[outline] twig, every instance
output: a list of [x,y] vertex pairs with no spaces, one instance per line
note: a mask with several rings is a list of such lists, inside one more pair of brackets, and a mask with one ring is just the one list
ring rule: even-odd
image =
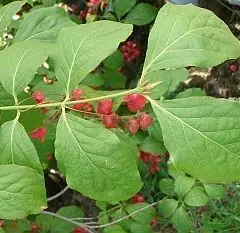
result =
[[64,189],[55,195],[47,199],[48,203],[49,202],[59,197],[65,193],[69,188],[67,185]]
[[127,219],[132,216],[153,206],[157,204],[159,202],[155,202],[151,204],[136,211],[132,212],[132,213],[117,220],[110,223],[104,224],[105,225],[95,226],[91,226],[91,228],[96,229],[104,228],[115,224],[120,222],[126,219]]
[[84,228],[87,232],[91,233],[95,233],[90,227],[85,225],[86,224],[79,223],[68,218],[58,214],[47,211],[41,211],[42,214],[46,215],[50,215],[63,220],[73,224],[80,227]]

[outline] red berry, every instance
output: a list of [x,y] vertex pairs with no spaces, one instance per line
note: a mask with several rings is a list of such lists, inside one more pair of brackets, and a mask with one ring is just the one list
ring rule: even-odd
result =
[[47,152],[46,155],[48,161],[52,160],[53,157],[51,152]]
[[146,103],[146,99],[143,95],[139,94],[131,94],[129,95],[128,95],[124,97],[124,101],[126,102],[128,110],[131,112],[135,112],[139,110],[141,110],[145,107]]
[[41,91],[36,91],[32,94],[32,98],[38,103],[42,103],[45,99],[45,97]]
[[2,219],[0,219],[0,228],[4,227],[5,221]]
[[72,99],[75,100],[81,100],[82,98],[83,93],[84,95],[84,90],[80,89],[76,89],[72,91]]
[[146,128],[150,127],[153,122],[153,118],[149,115],[145,113],[140,113],[139,120],[141,129],[148,129]]
[[84,20],[86,18],[87,12],[86,10],[82,10],[81,12],[80,10],[79,17],[80,19]]
[[141,159],[143,163],[148,163],[149,162],[152,155],[151,154],[146,152],[140,151],[140,159]]
[[102,0],[88,0],[89,4],[93,5],[97,5],[101,3]]
[[77,110],[81,110],[85,107],[85,103],[78,103],[73,105],[73,109]]
[[145,200],[144,196],[140,194],[136,194],[135,196],[131,198],[131,202],[134,204],[141,203],[143,203]]
[[139,120],[135,118],[129,118],[127,124],[126,122],[126,127],[129,131],[131,134],[136,134],[138,131],[140,127]]
[[125,61],[129,63],[135,59],[140,55],[140,51],[138,47],[137,48],[137,44],[131,41],[127,41],[126,43],[121,46],[120,50],[122,51]]
[[161,158],[157,156],[153,155],[151,155],[150,159],[152,163],[157,164],[159,164],[161,162]]
[[41,227],[39,224],[33,223],[31,227],[30,233],[35,233],[40,232],[38,231],[42,228]]
[[40,140],[42,142],[46,141],[45,140],[45,137],[47,133],[47,128],[45,127],[40,127],[38,128],[37,128],[30,133],[30,134],[33,139]]
[[151,174],[154,174],[160,170],[160,168],[158,164],[152,164],[149,169]]
[[113,113],[109,115],[103,115],[103,122],[106,128],[118,128],[119,126],[119,122],[120,124],[121,118],[115,113]]
[[112,113],[113,104],[112,101],[113,100],[108,99],[98,102],[97,109],[97,113],[102,114],[108,115]]
[[95,14],[95,9],[91,8],[89,8],[87,13],[91,14],[91,15]]
[[237,72],[239,69],[238,65],[234,64],[231,64],[229,67],[230,71],[233,73]]
[[158,222],[158,216],[155,216],[151,222],[150,220],[150,225],[153,226],[157,224]]
[[73,233],[88,233],[86,229],[85,231],[85,229],[81,227],[79,227],[75,228],[72,232]]

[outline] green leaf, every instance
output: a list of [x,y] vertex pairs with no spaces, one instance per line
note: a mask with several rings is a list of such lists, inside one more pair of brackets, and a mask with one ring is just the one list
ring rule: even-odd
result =
[[50,7],[55,5],[57,1],[58,0],[42,0],[43,5],[46,7]]
[[165,96],[176,90],[176,89],[180,82],[185,81],[188,77],[188,71],[184,68],[180,68],[182,69],[166,70],[159,70],[154,72],[148,73],[144,79],[144,81],[148,81],[150,83],[156,83],[160,81],[161,81],[161,83],[151,90],[151,92],[149,96],[154,99],[160,99],[161,96]]
[[[154,208],[155,207],[148,207],[149,205],[148,203],[139,203],[137,204],[129,205],[125,207],[125,209],[128,214],[132,214],[133,212],[140,211],[132,216],[133,219],[138,222],[142,224],[147,224],[155,217],[156,213],[156,212]],[[147,206],[148,208],[146,208]],[[144,210],[141,210],[142,209]]]
[[184,201],[187,205],[191,206],[198,207],[206,205],[208,201],[208,197],[207,196],[204,192],[200,187],[195,187],[185,196]]
[[175,211],[176,210],[178,206],[178,202],[176,200],[172,199],[166,199],[164,200],[159,202],[158,205],[159,212],[166,218],[170,217]]
[[124,64],[124,60],[122,52],[121,52],[118,50],[115,51],[115,52],[108,57],[103,61],[103,65],[107,68],[113,70],[117,70],[117,69],[122,67]]
[[29,229],[31,229],[31,223],[26,219],[21,219],[17,220],[4,220],[4,229],[6,233],[22,233],[29,232]]
[[145,140],[141,143],[140,148],[140,150],[146,152],[160,155],[166,152],[166,149],[163,142],[159,141],[154,138],[150,136],[148,136],[148,137],[144,139]]
[[184,90],[184,91],[177,94],[175,98],[185,98],[197,96],[206,96],[206,92],[203,90],[199,88],[189,88],[191,89]]
[[14,44],[0,52],[0,58],[1,62],[0,69],[0,80],[2,84],[6,91],[15,97],[24,89],[33,78],[36,71],[39,66],[47,59],[49,51],[50,45],[45,43],[42,43],[38,41],[27,41],[25,42],[21,42]]
[[35,10],[26,15],[23,20],[19,27],[13,42],[15,42],[35,39],[47,42],[54,42],[56,39],[58,35],[59,30],[64,27],[67,27],[75,25],[69,18],[65,11],[63,9],[56,7],[52,7],[48,8],[43,8]]
[[34,91],[38,91],[40,90],[48,100],[53,101],[62,101],[64,99],[65,95],[65,94],[60,83],[57,81],[53,82],[52,84],[48,84],[44,82],[42,80],[35,85],[34,86],[32,90]]
[[148,48],[142,76],[145,77],[147,73],[150,73],[161,69],[172,68],[180,68],[189,66],[206,67],[211,67],[219,64],[228,59],[236,58],[240,56],[240,44],[237,38],[235,38],[226,24],[222,21],[212,12],[205,9],[190,5],[179,6],[171,4],[165,4],[160,10],[157,17],[149,37]]
[[23,126],[16,119],[5,123],[1,126],[0,131],[0,165],[14,164],[19,165],[26,166],[37,170],[39,174],[42,174],[42,170],[41,165],[39,161],[37,153],[34,147]]
[[82,84],[85,85],[93,87],[100,87],[104,85],[104,80],[102,76],[98,73],[89,73],[85,79],[83,80]]
[[23,218],[31,214],[35,214],[39,213],[42,209],[46,208],[46,199],[44,183],[44,178],[37,171],[30,168],[16,165],[0,165],[0,219],[16,219]]
[[10,24],[12,20],[12,18],[21,8],[25,3],[24,1],[15,1],[13,2],[8,4],[1,8],[0,9],[0,32],[1,36],[4,31]]
[[[23,125],[27,133],[31,132],[32,130],[43,125],[43,123],[42,114],[40,109],[30,109],[30,110],[22,112],[20,116],[19,122]],[[13,97],[0,86],[0,106],[14,106],[15,104]],[[9,111],[0,111],[0,125],[8,121],[13,120],[16,116],[16,111],[12,110],[13,111],[7,110]],[[17,96],[20,103],[21,101],[21,105],[36,104],[36,102],[32,99],[30,95],[24,92],[22,92]],[[32,118],[33,119],[35,120],[33,122]]]
[[240,158],[239,151],[240,145],[239,141],[240,133],[239,108],[239,103],[231,101],[216,99],[208,97],[192,98],[181,99],[159,102],[155,101],[151,101],[153,108],[162,127],[165,145],[169,152],[174,166],[183,171],[200,180],[204,183],[228,183],[240,180],[240,173],[238,172],[240,168]]
[[[73,229],[76,228],[76,225],[62,220],[63,219],[55,218],[54,223],[53,221],[52,227],[50,232],[53,233],[61,233],[72,232]],[[63,207],[56,213],[58,214],[65,217],[70,218],[83,218],[84,215],[82,209],[76,206],[66,206],[68,207]]]
[[159,183],[159,187],[162,193],[166,194],[167,195],[172,196],[174,193],[174,180],[172,179],[166,178],[164,178],[160,180]]
[[119,19],[129,12],[134,6],[136,4],[136,0],[115,0],[114,3],[114,10],[118,18]]
[[172,222],[174,226],[178,231],[180,233],[190,233],[192,229],[193,225],[187,214],[183,208],[184,207],[181,207],[176,210],[177,211],[173,214],[172,218]]
[[226,192],[224,187],[220,185],[212,184],[206,184],[208,185],[204,185],[205,190],[208,196],[211,198],[219,200],[224,197],[225,193]]
[[130,229],[131,229],[131,233],[151,233],[153,232],[152,227],[148,224],[145,225],[138,223],[135,222],[131,224]]
[[0,233],[5,233],[5,232],[1,227],[0,229]]
[[140,3],[136,5],[131,11],[124,19],[124,23],[129,23],[135,25],[140,26],[151,23],[155,18],[157,14],[157,9],[151,5],[146,3]]
[[101,211],[98,216],[98,221],[100,225],[103,225],[109,223],[108,213],[105,211]]
[[122,89],[124,88],[126,83],[126,79],[127,79],[125,75],[120,72],[112,70],[105,70],[104,75],[105,81],[105,85],[107,88],[114,89]]
[[173,177],[175,179],[179,176],[185,176],[185,173],[177,168],[172,164],[168,164],[168,171],[169,175]]
[[56,75],[59,81],[63,85],[64,89],[68,93],[78,85],[86,76],[90,72],[96,68],[100,63],[104,59],[114,52],[117,48],[120,42],[126,40],[132,31],[132,25],[127,25],[109,21],[100,21],[92,23],[64,28],[60,30],[59,36],[55,44],[55,51],[52,57],[55,64],[55,69]]
[[54,217],[53,216],[40,214],[40,215],[37,216],[35,222],[41,226],[41,233],[47,233],[51,231],[49,230],[51,230],[54,219]]
[[127,233],[121,226],[117,225],[113,225],[111,226],[110,226],[104,229],[103,233]]
[[182,176],[178,176],[175,181],[175,185],[174,183],[175,188],[174,189],[176,194],[181,197],[185,196],[192,188],[195,182],[195,179],[191,178],[192,177]]
[[55,148],[56,146],[56,158],[65,168],[68,186],[94,199],[102,201],[121,200],[125,200],[133,196],[141,187],[141,182],[137,168],[136,162],[137,150],[133,152],[124,141],[119,139],[115,134],[99,125],[72,115],[63,113],[59,121],[57,128]]

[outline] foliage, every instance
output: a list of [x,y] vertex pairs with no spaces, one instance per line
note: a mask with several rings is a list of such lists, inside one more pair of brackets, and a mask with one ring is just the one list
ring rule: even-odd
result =
[[[175,91],[179,83],[187,79],[189,66],[206,67],[216,66],[227,60],[240,57],[240,45],[225,23],[211,12],[191,5],[181,6],[166,4],[158,11],[155,6],[134,0],[108,1],[92,0],[88,1],[88,10],[77,10],[72,6],[71,11],[78,14],[77,19],[57,6],[53,6],[55,2],[43,0],[42,4],[19,2],[12,2],[0,8],[0,32],[13,32],[13,39],[2,42],[0,54],[0,178],[0,218],[5,220],[0,225],[7,232],[18,232],[81,232],[92,232],[93,228],[105,233],[149,233],[157,231],[162,222],[170,223],[180,232],[188,233],[194,229],[205,228],[214,231],[217,225],[209,222],[204,226],[204,217],[198,218],[199,207],[210,205],[217,209],[217,203],[226,197],[224,185],[240,181],[239,166],[239,140],[240,134],[239,103],[228,100],[222,100],[209,97],[202,90],[192,89],[177,93]],[[62,207],[56,214],[46,211],[47,201],[44,178],[44,169],[54,169],[65,177],[68,187],[94,200],[100,210],[98,222],[84,223],[84,213],[78,206]],[[141,60],[141,45],[128,39],[132,34],[134,26],[149,25],[156,18],[149,35],[145,61]],[[138,63],[143,68],[134,73],[135,77],[131,79],[124,68]],[[17,13],[23,15],[18,25],[14,25],[11,19]],[[32,8],[29,12],[24,7]]]

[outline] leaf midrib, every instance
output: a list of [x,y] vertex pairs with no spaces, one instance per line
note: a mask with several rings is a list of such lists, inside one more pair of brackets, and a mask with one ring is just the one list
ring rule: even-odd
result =
[[101,174],[109,180],[110,180],[110,181],[114,186],[118,186],[119,188],[119,186],[116,182],[112,181],[112,180],[109,176],[105,176],[107,175],[105,174],[94,164],[92,162],[88,156],[85,152],[81,147],[72,131],[70,126],[67,121],[66,115],[67,114],[63,112],[62,114],[66,125],[69,131],[77,145],[80,150],[84,155],[90,163],[92,166],[93,167],[97,169]]

